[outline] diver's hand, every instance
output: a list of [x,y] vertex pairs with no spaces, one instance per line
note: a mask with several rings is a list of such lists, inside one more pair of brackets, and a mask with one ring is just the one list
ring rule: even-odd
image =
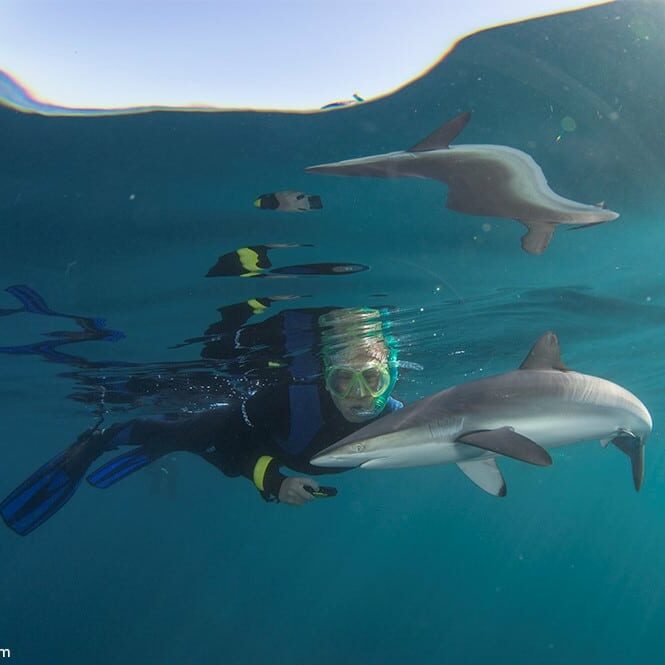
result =
[[312,479],[303,477],[287,477],[282,481],[278,496],[279,501],[290,505],[299,506],[315,499],[313,495],[304,488],[307,486],[313,488],[316,492],[319,488],[319,484]]

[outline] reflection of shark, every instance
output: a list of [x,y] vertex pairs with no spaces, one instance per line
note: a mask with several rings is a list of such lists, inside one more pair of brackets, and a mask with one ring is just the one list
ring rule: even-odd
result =
[[313,465],[328,467],[389,468],[454,463],[477,485],[491,494],[502,496],[506,493],[505,483],[494,458],[501,455],[544,466],[552,462],[548,454],[542,447],[556,447],[598,438],[605,445],[610,442],[630,457],[635,488],[639,489],[643,478],[644,444],[652,428],[651,416],[642,402],[622,387],[603,379],[567,370],[561,363],[557,337],[552,333],[545,333],[536,343],[518,370],[452,387],[378,419],[319,453],[311,461]]
[[417,177],[438,180],[448,184],[447,208],[467,214],[515,219],[527,226],[528,232],[522,237],[522,247],[527,253],[540,254],[547,248],[557,224],[588,225],[614,220],[619,214],[598,206],[582,204],[559,196],[550,189],[540,167],[529,155],[517,149],[498,145],[462,145],[450,147],[449,143],[460,133],[470,118],[468,111],[446,123],[432,134],[408,150],[307,167],[308,172],[327,174],[391,178],[396,177]]

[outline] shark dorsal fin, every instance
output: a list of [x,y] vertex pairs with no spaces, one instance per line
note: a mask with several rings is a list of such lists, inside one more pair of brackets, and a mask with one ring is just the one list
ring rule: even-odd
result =
[[457,116],[440,127],[427,137],[407,150],[407,152],[420,152],[448,148],[450,144],[463,129],[471,117],[471,113],[468,111]]
[[555,369],[563,371],[569,371],[567,367],[561,362],[559,343],[555,333],[548,331],[541,336],[532,347],[529,353],[518,369],[522,370]]

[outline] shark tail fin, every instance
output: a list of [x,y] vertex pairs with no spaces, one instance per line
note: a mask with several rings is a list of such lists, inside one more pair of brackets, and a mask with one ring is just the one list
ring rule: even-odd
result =
[[623,431],[609,441],[630,458],[632,473],[635,490],[639,491],[643,482],[644,472],[644,440],[627,431]]
[[468,111],[457,116],[440,127],[424,139],[407,150],[406,152],[420,152],[448,148],[450,143],[459,135],[470,119],[471,113]]
[[547,248],[553,236],[555,228],[554,224],[534,223],[523,222],[528,230],[521,240],[522,249],[529,254],[538,255],[542,254]]

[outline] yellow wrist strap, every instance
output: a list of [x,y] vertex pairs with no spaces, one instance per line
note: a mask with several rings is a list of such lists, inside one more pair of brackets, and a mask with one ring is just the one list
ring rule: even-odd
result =
[[270,456],[265,455],[258,458],[253,471],[253,481],[258,490],[262,492],[264,491],[264,482],[265,474],[269,465],[274,458]]

